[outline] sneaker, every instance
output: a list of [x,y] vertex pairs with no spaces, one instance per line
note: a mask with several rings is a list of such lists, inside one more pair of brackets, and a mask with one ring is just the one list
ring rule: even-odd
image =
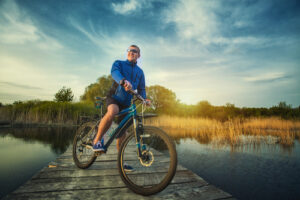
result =
[[99,141],[94,145],[93,145],[92,149],[93,147],[93,151],[99,152],[100,151],[105,151],[104,145],[104,141],[102,138],[101,142]]
[[126,172],[130,172],[134,171],[134,168],[129,165],[125,163],[123,167],[124,171]]

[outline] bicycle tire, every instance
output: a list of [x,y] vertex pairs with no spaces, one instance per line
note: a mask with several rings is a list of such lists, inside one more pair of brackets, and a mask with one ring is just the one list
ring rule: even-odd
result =
[[[87,148],[86,144],[93,142],[91,141],[93,137],[92,135],[95,128],[96,123],[94,122],[86,122],[78,128],[73,141],[73,151],[72,153],[74,162],[76,166],[82,169],[85,169],[91,166],[97,157],[91,148]],[[83,158],[85,157],[86,159]]]
[[[166,188],[169,184],[173,178],[176,172],[177,164],[177,157],[176,148],[174,143],[172,139],[162,130],[156,127],[144,126],[144,132],[142,138],[144,144],[147,149],[142,152],[150,158],[143,160],[138,158],[137,154],[134,155],[133,152],[137,153],[135,141],[134,133],[129,134],[125,139],[121,146],[120,150],[118,154],[118,167],[120,175],[123,181],[130,189],[136,193],[146,196],[154,194],[159,192]],[[124,168],[124,163],[129,161],[129,165],[133,165],[135,170],[132,172],[126,172]],[[151,184],[149,178],[154,179],[155,183]],[[138,162],[135,161],[136,157],[140,161]],[[139,182],[143,182],[144,179],[144,184],[140,184]],[[168,161],[168,156],[170,157],[169,162]],[[127,153],[129,155],[124,155]]]

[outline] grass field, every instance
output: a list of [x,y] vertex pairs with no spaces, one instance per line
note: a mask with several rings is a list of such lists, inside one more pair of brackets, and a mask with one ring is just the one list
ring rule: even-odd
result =
[[295,139],[300,140],[300,121],[285,120],[277,118],[260,118],[238,119],[234,119],[222,122],[213,119],[203,118],[184,118],[164,115],[159,117],[146,119],[145,124],[161,127],[163,129],[170,135],[175,138],[190,137],[197,139],[201,143],[209,144],[210,143],[219,145],[226,144],[233,146],[238,146],[244,144],[250,144],[254,145],[264,143],[278,143],[285,146],[289,146],[293,145]]

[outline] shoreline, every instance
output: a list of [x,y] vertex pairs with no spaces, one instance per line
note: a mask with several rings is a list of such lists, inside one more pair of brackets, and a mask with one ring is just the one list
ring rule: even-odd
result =
[[12,123],[4,123],[0,122],[0,128],[20,128],[43,127],[77,127],[81,125],[82,124],[78,124],[62,123],[26,123],[22,122]]

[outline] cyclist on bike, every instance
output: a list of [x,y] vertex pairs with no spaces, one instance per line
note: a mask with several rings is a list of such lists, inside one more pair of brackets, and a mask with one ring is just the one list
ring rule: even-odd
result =
[[[93,144],[93,151],[104,151],[103,139],[101,139],[105,133],[110,127],[115,116],[120,111],[130,106],[131,102],[132,95],[126,92],[132,89],[132,90],[136,90],[146,100],[145,79],[144,74],[142,69],[137,65],[137,60],[140,56],[140,51],[139,47],[135,45],[131,45],[128,49],[127,60],[123,61],[118,60],[113,63],[111,70],[111,74],[114,80],[113,84],[106,99],[107,107],[107,111],[106,113],[100,122],[97,134],[94,139]],[[122,142],[125,138],[126,134],[120,134],[120,136],[116,141],[118,152]],[[124,83],[123,87],[119,84],[122,82]],[[151,101],[147,101],[148,106]],[[122,120],[119,116],[119,122]]]

